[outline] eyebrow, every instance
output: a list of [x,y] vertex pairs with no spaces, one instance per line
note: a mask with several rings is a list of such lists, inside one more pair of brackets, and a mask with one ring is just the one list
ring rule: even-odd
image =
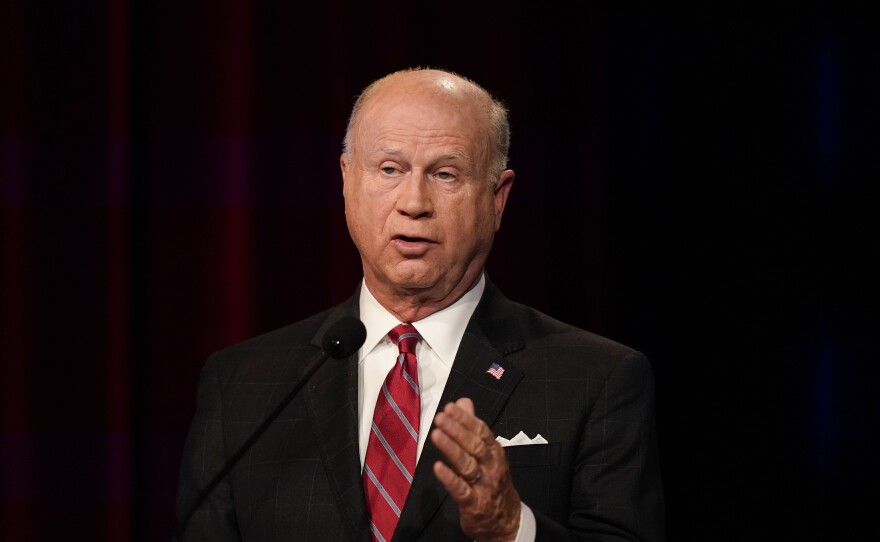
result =
[[468,160],[469,156],[466,152],[462,151],[453,151],[453,152],[445,154],[439,157],[438,156],[438,160],[451,159],[459,159]]
[[[433,161],[452,160],[469,160],[469,154],[463,151],[452,151],[436,157]],[[388,154],[394,156],[398,156],[402,154],[401,149],[389,148],[380,148],[370,154]]]

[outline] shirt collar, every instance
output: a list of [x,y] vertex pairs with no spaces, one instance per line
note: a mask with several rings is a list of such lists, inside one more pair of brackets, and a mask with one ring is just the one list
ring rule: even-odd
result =
[[[485,276],[482,274],[477,284],[451,305],[416,322],[411,322],[419,332],[424,340],[444,364],[451,366],[468,323],[485,289]],[[367,330],[367,337],[359,352],[359,362],[387,337],[388,332],[397,325],[401,323],[378,302],[363,281],[359,296],[360,316]]]

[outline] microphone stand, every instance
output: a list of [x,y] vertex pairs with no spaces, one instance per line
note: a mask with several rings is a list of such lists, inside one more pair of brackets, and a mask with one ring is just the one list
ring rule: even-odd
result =
[[176,534],[172,539],[173,542],[179,542],[183,540],[183,535],[189,522],[199,507],[249,450],[257,440],[293,399],[304,385],[319,368],[331,357],[331,353],[323,352],[320,358],[309,365],[298,382],[267,417],[247,440],[241,446],[229,460],[221,471],[217,473],[211,481],[201,492],[197,499],[182,518]]

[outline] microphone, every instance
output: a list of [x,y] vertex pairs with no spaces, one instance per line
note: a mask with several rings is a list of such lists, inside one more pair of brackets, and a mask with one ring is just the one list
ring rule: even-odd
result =
[[366,329],[364,325],[358,318],[351,316],[346,316],[334,323],[327,331],[322,338],[322,349],[324,353],[322,360],[319,364],[326,360],[328,356],[338,360],[346,358],[358,350],[363,344],[366,338]]
[[172,541],[181,541],[188,523],[199,507],[233,468],[297,394],[314,373],[331,357],[338,360],[346,358],[358,350],[366,339],[366,329],[364,325],[358,318],[351,316],[346,316],[334,323],[324,334],[321,341],[322,355],[304,370],[301,378],[290,391],[237,451],[204,489],[182,518],[176,534]]

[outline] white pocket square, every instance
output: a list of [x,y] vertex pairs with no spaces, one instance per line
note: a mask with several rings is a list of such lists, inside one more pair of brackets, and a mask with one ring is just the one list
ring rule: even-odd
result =
[[496,441],[500,443],[502,447],[527,445],[542,444],[549,444],[548,441],[539,434],[535,437],[530,439],[522,430],[510,440],[500,436],[496,437]]

